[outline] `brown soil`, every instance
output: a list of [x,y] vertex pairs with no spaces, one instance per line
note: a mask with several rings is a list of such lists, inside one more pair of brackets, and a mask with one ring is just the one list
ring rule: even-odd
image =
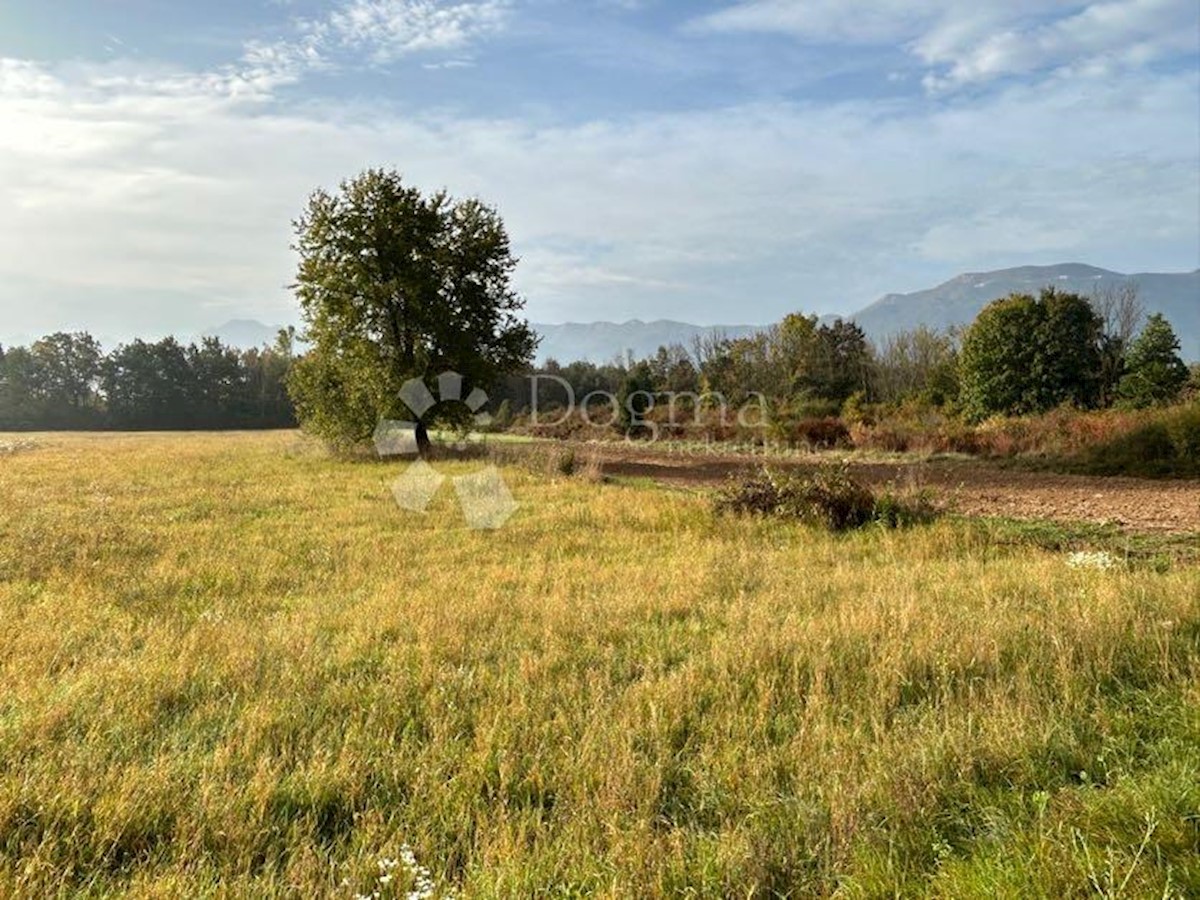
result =
[[[928,488],[959,513],[970,515],[1114,524],[1128,531],[1170,533],[1200,532],[1200,480],[1163,480],[1059,474],[1002,467],[979,459],[933,459],[895,462],[850,461],[851,472],[858,478],[876,486],[891,483],[899,487]],[[646,478],[673,486],[716,486],[735,474],[767,465],[781,469],[801,469],[818,464],[817,458],[766,460],[747,455],[703,454],[677,454],[622,444],[590,444],[580,450],[596,456],[605,475]]]

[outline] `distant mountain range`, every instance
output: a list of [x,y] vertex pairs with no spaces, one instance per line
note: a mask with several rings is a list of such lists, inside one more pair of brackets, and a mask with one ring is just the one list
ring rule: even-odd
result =
[[[963,274],[933,288],[906,294],[889,294],[849,316],[874,340],[924,324],[935,329],[969,324],[988,302],[1015,292],[1035,293],[1047,285],[1086,295],[1099,288],[1133,281],[1147,313],[1161,312],[1172,324],[1181,341],[1182,355],[1189,361],[1200,360],[1200,270],[1187,273],[1150,273],[1126,274],[1075,263],[1050,266],[1030,266]],[[745,336],[761,329],[761,325],[731,325],[701,326],[669,320],[644,321],[634,320],[622,323],[603,322],[532,325],[542,338],[537,354],[538,362],[554,359],[562,363],[581,359],[603,364],[631,353],[635,359],[652,355],[660,346],[678,344],[690,349],[696,336],[719,334],[731,337]],[[235,320],[206,332],[237,348],[273,343],[278,329],[252,320]]]
[[256,320],[236,319],[227,322],[220,326],[204,331],[201,337],[215,337],[228,346],[246,349],[259,347],[263,345],[273,345],[280,328],[268,326]]
[[851,316],[874,340],[923,324],[935,328],[969,324],[988,302],[1015,292],[1034,293],[1048,285],[1087,296],[1096,288],[1132,282],[1138,286],[1138,295],[1148,314],[1158,312],[1170,321],[1181,341],[1182,355],[1189,360],[1200,360],[1200,270],[1176,274],[1154,273],[1124,274],[1082,264],[1064,264],[1052,266],[1030,266],[960,275],[934,288],[906,294],[889,294]]

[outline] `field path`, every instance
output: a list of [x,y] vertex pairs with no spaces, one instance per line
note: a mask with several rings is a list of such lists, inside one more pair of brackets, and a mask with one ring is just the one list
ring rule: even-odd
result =
[[[1002,467],[982,460],[938,459],[900,462],[851,461],[853,475],[876,486],[888,483],[931,489],[960,513],[1027,519],[1045,519],[1115,524],[1129,531],[1169,533],[1200,532],[1200,480],[1163,480],[1059,474]],[[620,444],[585,444],[585,452],[595,454],[605,475],[647,478],[666,484],[708,486],[721,484],[732,475],[766,465],[781,469],[812,468],[818,458],[767,458],[750,455],[698,453],[673,453]]]

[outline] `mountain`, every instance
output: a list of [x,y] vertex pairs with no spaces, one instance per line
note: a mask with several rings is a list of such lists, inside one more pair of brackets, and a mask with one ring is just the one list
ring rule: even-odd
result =
[[256,320],[244,319],[235,319],[203,332],[202,337],[216,337],[225,345],[241,349],[251,349],[274,344],[279,328],[266,325]]
[[700,326],[668,320],[646,322],[632,320],[624,323],[603,322],[554,324],[532,324],[533,329],[543,338],[536,353],[539,364],[551,358],[565,364],[577,360],[586,360],[597,364],[610,362],[629,351],[638,359],[653,355],[661,345],[679,344],[690,350],[694,339],[698,336],[717,334],[733,337],[741,337],[760,330],[763,326],[743,325]]
[[969,324],[988,302],[1015,292],[1034,293],[1048,285],[1086,296],[1096,288],[1132,282],[1138,286],[1138,295],[1148,314],[1158,312],[1168,319],[1180,338],[1182,355],[1187,360],[1200,360],[1200,270],[1179,274],[1157,273],[1125,274],[1082,264],[1064,264],[1051,266],[1029,266],[960,275],[934,288],[906,294],[889,294],[851,316],[877,342],[890,334],[924,325],[936,328]]
[[[1094,289],[1134,282],[1138,285],[1139,297],[1148,313],[1160,312],[1169,320],[1180,338],[1182,354],[1186,360],[1200,360],[1200,272],[1126,274],[1081,264],[1066,264],[1050,266],[1027,266],[987,272],[963,274],[930,289],[904,294],[889,294],[850,316],[877,342],[888,335],[923,324],[935,328],[969,324],[988,302],[1015,292],[1035,293],[1047,284],[1088,296]],[[754,324],[701,326],[670,320],[643,321],[635,320],[622,323],[602,322],[531,325],[542,338],[535,357],[540,364],[552,358],[563,364],[580,359],[604,364],[631,352],[636,359],[652,356],[661,345],[679,344],[690,350],[695,337],[716,334],[739,338],[762,329]],[[250,319],[236,319],[205,332],[234,347],[247,348],[273,343],[278,329]]]

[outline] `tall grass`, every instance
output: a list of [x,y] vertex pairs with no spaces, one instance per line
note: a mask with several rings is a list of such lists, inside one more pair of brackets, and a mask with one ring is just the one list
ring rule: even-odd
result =
[[[36,448],[0,461],[0,896],[349,896],[379,888],[380,864],[409,848],[439,892],[467,897],[600,896],[1194,896],[1200,892],[1200,571],[1069,567],[1061,554],[989,541],[985,530],[945,520],[921,529],[831,535],[773,520],[714,519],[701,496],[507,470],[520,511],[497,533],[468,530],[447,486],[425,517],[396,509],[387,489],[398,467],[338,462],[277,435],[39,436]],[[451,475],[480,463],[441,464]],[[402,877],[382,888],[403,897]]]

